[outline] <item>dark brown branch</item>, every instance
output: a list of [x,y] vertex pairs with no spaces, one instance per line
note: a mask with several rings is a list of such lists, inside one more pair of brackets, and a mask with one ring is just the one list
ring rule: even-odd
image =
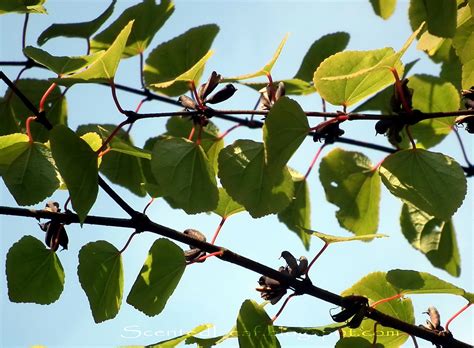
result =
[[[89,216],[85,219],[84,224],[130,228],[140,231],[148,231],[201,249],[209,253],[223,251],[220,259],[274,279],[295,289],[297,293],[309,295],[338,306],[342,305],[342,296],[315,286],[308,280],[303,280],[291,277],[279,271],[221,247],[195,239],[173,229],[154,223],[145,214],[138,213],[132,219],[125,219],[97,216]],[[459,341],[453,338],[439,336],[435,333],[424,328],[407,323],[382,313],[373,308],[368,308],[366,317],[375,320],[381,325],[399,330],[434,343],[453,348],[472,348],[473,346]],[[72,213],[57,213],[41,210],[34,210],[0,206],[0,215],[7,215],[51,219],[67,224],[80,222],[77,215]]]

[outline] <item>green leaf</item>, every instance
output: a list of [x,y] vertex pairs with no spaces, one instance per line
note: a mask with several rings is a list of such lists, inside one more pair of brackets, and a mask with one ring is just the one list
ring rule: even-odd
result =
[[422,0],[411,0],[409,10],[410,23],[413,29],[418,27],[421,22],[426,21],[429,33],[441,37],[453,37],[456,31],[457,9],[456,0],[432,0],[428,1]]
[[434,266],[444,270],[453,276],[459,277],[461,270],[461,265],[459,252],[454,227],[451,221],[445,222],[430,215],[409,204],[403,204],[400,222],[402,232],[410,244],[416,249],[423,253]]
[[163,341],[150,345],[146,346],[149,348],[173,348],[175,347],[189,338],[194,336],[214,326],[211,324],[204,324],[196,327],[192,330],[178,337]]
[[174,243],[166,239],[161,238],[155,241],[150,250],[139,275],[137,277],[127,298],[127,303],[149,316],[153,316],[162,312],[169,298],[178,284],[185,269],[185,260],[183,251]]
[[442,154],[419,149],[411,150],[399,151],[388,156],[383,162],[379,170],[382,181],[392,194],[435,217],[445,220],[450,218],[462,204],[467,190],[466,178],[460,165],[452,158]]
[[[218,26],[214,24],[211,24],[193,28],[181,35],[167,42],[161,44],[151,52],[145,62],[144,73],[145,84],[155,90],[154,84],[159,83],[172,81],[189,71],[201,61],[202,65],[193,70],[196,86],[202,73],[202,69],[204,64],[203,59],[205,60],[213,41],[219,30]],[[177,96],[186,93],[189,89],[187,83],[183,82],[179,82],[167,88],[160,89],[159,92],[169,96]]]
[[33,13],[46,14],[47,12],[43,5],[47,0],[8,0],[0,2],[0,15],[13,12],[22,13]]
[[[162,189],[159,187],[158,183],[153,174],[151,168],[150,160],[141,159],[141,165],[143,173],[145,180],[144,187],[148,194],[152,197],[163,197]],[[161,138],[159,137],[154,137],[147,140],[144,145],[144,150],[152,151],[156,142]]]
[[372,234],[376,232],[378,228],[379,214],[380,190],[380,177],[370,161],[363,153],[347,151],[337,148],[322,159],[320,167],[320,180],[325,191],[327,200],[340,208],[336,213],[340,226],[352,232],[357,235]]
[[379,238],[388,237],[388,236],[381,234],[369,234],[357,236],[345,237],[330,235],[312,230],[304,228],[303,230],[307,233],[311,235],[315,236],[322,240],[324,242],[328,244],[336,243],[340,242],[357,241],[370,241],[374,239],[375,238]]
[[279,57],[284,46],[288,38],[289,34],[286,34],[284,38],[283,38],[274,54],[270,60],[266,65],[257,71],[256,72],[223,79],[223,81],[236,81],[249,79],[261,76],[266,76],[271,73],[271,71],[274,65]]
[[7,135],[15,133],[19,133],[20,131],[19,123],[14,116],[11,111],[9,102],[6,101],[5,98],[0,97],[0,114],[2,118],[2,122],[0,122],[0,136]]
[[440,74],[441,78],[451,83],[455,86],[456,90],[462,90],[462,65],[457,55],[453,53],[452,58],[448,61],[442,63]]
[[9,134],[11,135],[0,136],[0,175],[4,175],[8,168],[15,159],[28,149],[29,145],[28,140],[28,136],[24,134],[20,133]]
[[[398,290],[386,280],[386,272],[373,272],[361,279],[351,287],[343,292],[341,296],[358,295],[367,297],[371,303],[394,296],[398,294]],[[413,305],[410,299],[401,299],[379,304],[376,309],[381,312],[399,319],[407,323],[412,324],[415,322]],[[387,347],[399,347],[408,339],[409,335],[403,332],[387,327],[380,325],[377,328],[378,333],[377,338],[377,343]],[[373,332],[375,322],[370,319],[365,319],[359,328],[356,329],[342,328],[345,337],[361,336],[361,332]]]
[[320,38],[313,43],[304,57],[300,67],[294,78],[308,82],[312,81],[313,75],[315,71],[324,60],[330,56],[342,51],[346,48],[350,38],[349,34],[345,32],[337,32],[325,35]]
[[51,130],[51,150],[58,169],[68,188],[71,198],[72,206],[78,215],[81,222],[85,220],[86,216],[96,200],[98,192],[98,159],[97,155],[85,141],[68,128],[59,124]]
[[453,40],[453,45],[456,51],[457,56],[462,64],[462,85],[464,89],[469,89],[474,83],[474,18],[471,18],[463,24],[458,27],[456,34]]
[[[38,203],[52,195],[59,186],[59,181],[57,177],[57,173],[49,149],[43,144],[35,142],[27,146],[21,145],[15,148],[14,152],[17,157],[11,162],[7,170],[4,172],[3,177],[5,184],[19,205],[33,205]],[[20,153],[22,148],[24,151]]]
[[154,0],[145,0],[140,3],[129,8],[122,12],[120,16],[109,26],[103,31],[95,36],[91,41],[91,51],[96,51],[106,49],[110,47],[125,25],[134,19],[135,22],[129,36],[122,54],[123,57],[131,57],[144,52],[151,42],[155,35],[168,19],[174,11],[174,4],[169,0],[162,0],[158,6]]
[[229,195],[237,202],[243,205],[251,215],[252,217],[257,218],[273,213],[278,213],[288,206],[293,196],[293,183],[291,179],[291,175],[286,167],[279,170],[268,170],[265,165],[264,147],[262,143],[255,142],[250,140],[238,140],[233,144],[226,147],[220,152],[219,159],[219,169],[218,174],[222,184]]
[[177,82],[195,82],[199,80],[202,74],[205,65],[208,59],[212,56],[214,52],[210,50],[193,66],[188,70],[176,77],[170,80],[162,82],[151,84],[148,86],[156,89],[160,89],[167,88],[171,86]]
[[394,286],[400,294],[450,294],[463,296],[466,292],[464,290],[452,284],[442,280],[428,273],[409,270],[394,269],[386,273],[386,280]]
[[386,20],[391,17],[391,16],[394,12],[396,7],[396,0],[370,0],[370,2],[372,6],[375,13],[379,16],[385,20]]
[[[459,94],[454,86],[440,78],[427,75],[414,75],[409,78],[408,87],[413,89],[413,108],[429,113],[434,112],[447,112],[459,109],[460,101]],[[422,121],[411,127],[412,135],[422,147],[427,148],[434,146],[443,140],[452,130],[454,123],[455,117],[442,117]]]
[[108,83],[113,80],[128,38],[134,21],[130,21],[116,37],[115,40],[109,48],[98,59],[93,61],[87,68],[87,69],[68,76],[63,78],[55,79],[52,80],[61,85],[68,86],[78,83]]
[[393,82],[393,76],[389,69],[394,63],[396,52],[391,48],[384,48],[370,51],[346,51],[337,53],[323,61],[315,72],[313,81],[316,88],[321,97],[330,103],[336,105],[344,105],[348,106],[357,102],[377,92]]
[[275,331],[270,318],[262,307],[252,300],[245,300],[241,306],[237,320],[237,327],[239,346],[249,348],[253,347],[264,348],[266,347],[271,348],[280,347],[280,344],[275,335]]
[[79,56],[75,57],[63,56],[53,56],[45,51],[31,46],[27,46],[23,51],[25,55],[32,59],[36,62],[46,67],[58,75],[63,75],[72,73],[82,69],[100,58],[106,51],[100,51],[96,53],[91,55]]
[[120,308],[122,300],[124,279],[123,272],[122,258],[120,253],[113,245],[106,241],[96,241],[84,245],[79,252],[78,276],[82,287],[88,298],[94,321],[98,323],[114,318],[117,314]]
[[158,140],[155,145],[152,153],[151,168],[159,187],[163,188],[163,194],[171,206],[175,208],[182,208],[187,214],[192,214],[211,211],[217,207],[218,201],[218,190],[215,177],[215,172],[201,146],[183,138],[166,137]]
[[37,44],[41,46],[51,39],[57,37],[74,37],[88,39],[96,32],[105,21],[109,18],[113,11],[116,0],[112,0],[111,4],[107,8],[106,10],[95,19],[91,21],[78,23],[57,24],[57,23],[51,25],[41,33],[37,40]]
[[63,290],[65,277],[63,268],[59,259],[54,251],[46,248],[44,244],[33,236],[24,236],[9,249],[6,258],[6,270],[8,293],[10,301],[15,302],[22,302],[42,304],[50,304],[56,301],[60,296]]
[[306,249],[309,250],[311,237],[304,231],[304,228],[311,228],[311,210],[309,189],[306,179],[300,174],[290,170],[294,186],[294,196],[289,205],[285,209],[278,213],[278,219],[282,222],[292,231],[296,233],[301,240]]
[[298,148],[307,136],[309,131],[309,126],[306,114],[297,102],[286,97],[282,97],[274,104],[267,116],[263,128],[263,137],[265,149],[266,161],[267,166],[278,170],[285,166],[293,154]]
[[319,327],[296,327],[278,326],[274,326],[275,334],[281,334],[293,332],[301,334],[314,335],[319,336],[319,337],[328,335],[336,331],[345,326],[345,324],[337,323]]
[[233,200],[227,193],[224,188],[220,187],[219,190],[219,201],[216,209],[213,210],[214,213],[220,216],[225,219],[231,216],[240,212],[245,211],[245,208],[241,205]]
[[[48,120],[53,126],[57,124],[67,124],[67,102],[59,87],[55,87],[46,99],[44,107]],[[35,107],[39,107],[39,103],[44,93],[51,87],[51,81],[32,79],[22,79],[16,82],[17,88],[32,102]],[[5,94],[5,100],[9,100],[7,108],[7,114],[19,123],[21,132],[26,132],[26,121],[28,117],[32,115],[31,111],[25,105],[21,99],[13,93],[10,98],[8,96],[12,90],[7,90]],[[49,132],[44,126],[37,122],[31,122],[31,133],[34,140],[40,142],[46,142],[49,138]]]
[[[201,146],[206,154],[216,173],[217,171],[217,167],[218,155],[220,151],[224,146],[224,141],[221,137],[220,139],[219,128],[211,121],[202,129],[201,134]],[[190,118],[182,117],[172,117],[167,120],[166,126],[167,132],[164,134],[174,137],[181,137],[187,139],[194,126],[193,122]],[[199,132],[195,131],[190,141],[197,142]]]
[[[109,144],[111,151],[100,158],[102,162],[100,167],[100,171],[105,174],[110,181],[126,188],[136,195],[143,197],[146,193],[144,186],[145,179],[142,168],[142,163],[140,159],[145,158],[148,162],[151,158],[150,151],[140,149],[134,146],[131,137],[123,130],[119,130]],[[104,140],[108,138],[117,125],[105,124],[100,125],[92,124],[78,126],[77,134],[83,134],[90,131],[95,132],[100,134]]]
[[[387,87],[363,103],[356,107],[353,111],[354,113],[371,110],[374,111],[379,111],[383,114],[392,114],[392,109],[390,101],[394,93],[394,85]],[[419,60],[420,59],[415,60],[410,62],[405,65],[404,73],[405,77],[408,73]]]

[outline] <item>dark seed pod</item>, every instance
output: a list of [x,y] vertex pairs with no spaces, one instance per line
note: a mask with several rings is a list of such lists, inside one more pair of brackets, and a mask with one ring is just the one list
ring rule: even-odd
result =
[[299,259],[298,269],[300,274],[301,275],[305,274],[308,268],[308,259],[306,257],[302,256]]
[[200,86],[198,93],[198,95],[201,100],[205,100],[208,95],[216,88],[219,83],[221,79],[221,75],[216,73],[214,70],[206,83]]
[[[206,254],[207,253],[198,248],[196,248],[190,245],[190,249],[184,252],[186,260],[186,261],[190,262],[194,262],[198,259]],[[201,232],[194,229],[186,229],[183,233],[188,236],[203,242],[207,241],[205,235],[201,233]]]
[[474,132],[474,116],[470,115],[466,116],[460,116],[455,119],[455,123],[459,125],[464,125],[467,132],[471,134],[473,134]]
[[376,134],[386,134],[391,126],[393,125],[393,120],[389,119],[385,120],[384,119],[377,121],[375,125]]
[[340,312],[336,314],[331,314],[332,319],[337,322],[343,322],[347,320],[352,317],[354,317],[348,324],[350,328],[355,328],[359,326],[363,319],[366,313],[368,306],[368,299],[362,296],[350,295],[352,296],[347,296],[342,299],[342,306],[344,309]]
[[52,212],[59,212],[62,210],[59,208],[59,204],[58,202],[50,201],[46,203],[44,210]]
[[63,224],[53,220],[44,223],[39,225],[42,230],[46,232],[45,239],[45,244],[49,247],[54,251],[58,250],[59,246],[66,250],[68,249],[68,244],[69,240],[65,229]]
[[184,95],[181,95],[178,100],[185,109],[189,109],[194,110],[197,108],[196,102],[192,99]]
[[285,260],[288,266],[290,275],[295,276],[295,271],[298,272],[298,264],[296,259],[291,253],[287,251],[283,251],[281,254],[281,258],[282,256]]
[[325,139],[325,144],[331,144],[335,142],[337,138],[341,136],[345,133],[344,130],[340,129],[339,126],[339,122],[332,122],[334,123],[329,123],[324,125],[321,127],[316,129],[313,134],[313,140],[314,142],[319,141],[323,139]]
[[235,93],[236,89],[232,84],[228,84],[223,88],[221,89],[211,96],[209,98],[205,99],[204,103],[216,104],[224,101],[230,98]]

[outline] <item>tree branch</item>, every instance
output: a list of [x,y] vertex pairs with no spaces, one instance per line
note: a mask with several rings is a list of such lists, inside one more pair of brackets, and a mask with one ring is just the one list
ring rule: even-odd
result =
[[[225,261],[277,280],[292,287],[299,293],[309,295],[341,307],[343,298],[339,295],[315,286],[308,280],[303,280],[291,277],[279,271],[226,249],[209,243],[200,241],[175,230],[151,221],[145,214],[137,213],[134,217],[128,219],[98,216],[87,216],[83,224],[130,228],[139,231],[146,231],[160,235],[182,243],[188,244],[210,253],[222,251],[222,255],[217,257]],[[366,317],[375,320],[384,326],[393,328],[440,345],[453,348],[472,348],[473,346],[449,337],[439,336],[435,333],[424,328],[404,322],[372,308],[368,308]],[[69,212],[65,213],[55,213],[43,210],[35,210],[0,206],[0,215],[6,215],[50,219],[66,224],[79,223],[79,219],[77,215]]]

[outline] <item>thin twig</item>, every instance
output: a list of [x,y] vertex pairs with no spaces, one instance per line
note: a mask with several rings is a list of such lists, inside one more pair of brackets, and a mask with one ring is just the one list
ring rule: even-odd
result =
[[22,50],[24,50],[26,46],[26,35],[28,23],[29,17],[29,13],[26,13],[23,25],[22,34]]
[[454,133],[456,136],[458,141],[464,158],[466,162],[469,167],[473,167],[473,166],[469,159],[467,155],[466,148],[465,150],[464,144],[462,140],[456,127],[454,125],[453,127]]

